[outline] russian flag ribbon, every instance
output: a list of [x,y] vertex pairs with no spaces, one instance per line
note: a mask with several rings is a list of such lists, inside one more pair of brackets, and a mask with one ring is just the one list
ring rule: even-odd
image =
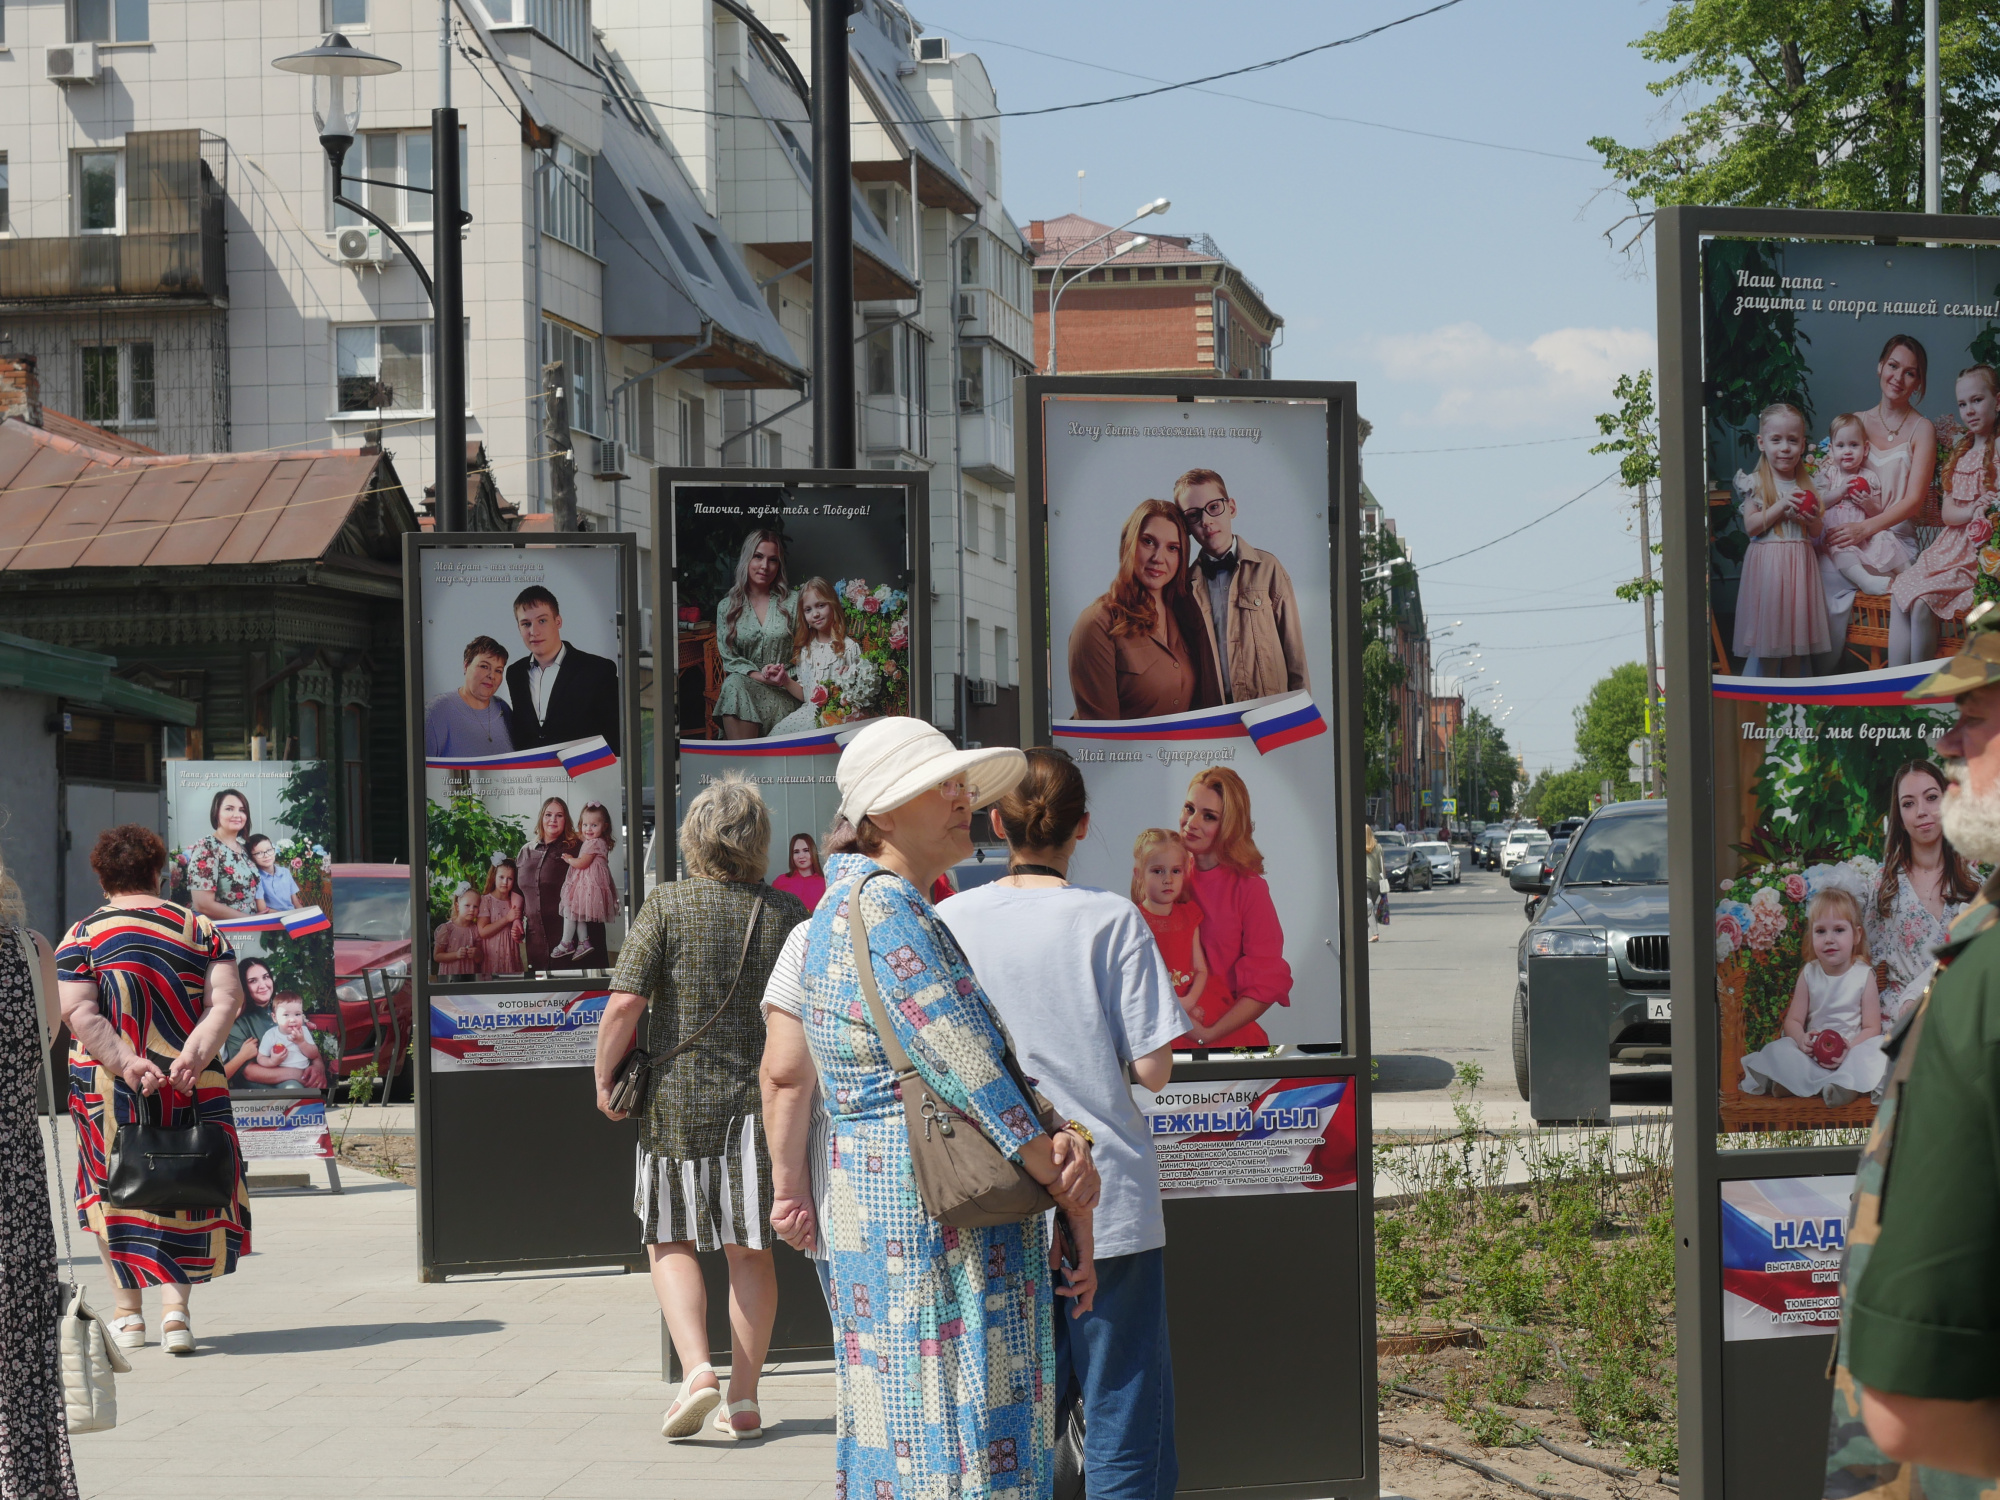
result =
[[213,923],[218,930],[227,933],[254,933],[283,932],[286,936],[295,938],[330,931],[331,917],[318,905],[305,907],[219,920]]
[[548,746],[483,757],[426,757],[426,769],[471,770],[563,769],[572,779],[587,772],[617,765],[618,758],[601,735],[559,746]]
[[1051,731],[1057,739],[1122,740],[1205,740],[1250,737],[1261,755],[1328,732],[1329,725],[1309,693],[1299,691],[1227,706],[1153,718],[1116,721],[1076,720],[1055,722]]
[[678,741],[679,754],[720,757],[771,757],[836,754],[870,721],[864,720],[792,734],[747,740],[728,740],[682,739]]
[[1825,677],[1805,678],[1752,677],[1719,675],[1712,677],[1712,693],[1715,698],[1817,706],[1905,706],[1905,694],[1945,664],[1945,658],[1928,662]]

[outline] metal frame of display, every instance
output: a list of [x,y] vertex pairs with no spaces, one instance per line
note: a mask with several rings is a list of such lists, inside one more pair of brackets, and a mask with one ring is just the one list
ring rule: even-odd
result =
[[[1170,1263],[1185,1268],[1169,1289],[1182,1494],[1218,1500],[1310,1500],[1376,1496],[1380,1485],[1375,1339],[1372,1127],[1366,909],[1350,899],[1340,914],[1343,1036],[1339,1052],[1250,1061],[1176,1059],[1171,1081],[1340,1075],[1351,1080],[1356,1106],[1357,1179],[1355,1191],[1169,1200],[1165,1205]],[[1043,397],[1146,397],[1179,403],[1306,400],[1326,403],[1333,685],[1325,703],[1339,773],[1332,789],[1343,893],[1364,888],[1365,758],[1362,727],[1360,473],[1356,387],[1350,382],[1084,376],[1020,376],[1013,387],[1015,412],[1023,744],[1050,744],[1051,637]],[[1218,1297],[1195,1290],[1193,1266],[1240,1264],[1246,1242],[1255,1244],[1269,1300]],[[1266,1371],[1271,1379],[1245,1381],[1245,1370]]]
[[[929,611],[931,568],[928,474],[913,470],[682,468],[656,469],[653,518],[652,614],[655,705],[655,874],[662,883],[677,876],[679,685],[677,623],[678,540],[671,512],[676,487],[794,490],[861,487],[900,492],[904,497],[909,565],[910,715],[929,720],[933,703]],[[832,1357],[831,1322],[811,1260],[779,1242],[775,1247],[778,1279],[778,1312],[766,1361]],[[730,1348],[726,1267],[721,1251],[698,1255],[708,1292],[709,1340],[717,1351]],[[661,1351],[663,1380],[679,1378],[673,1350],[662,1324]]]
[[1724,1341],[1720,1185],[1729,1181],[1853,1174],[1859,1147],[1718,1150],[1720,1044],[1714,963],[1705,960],[1714,943],[1715,794],[1706,475],[1701,244],[1707,237],[1958,246],[2000,245],[2000,220],[1957,216],[1667,206],[1656,213],[1659,334],[1660,459],[1665,567],[1664,672],[1674,694],[1665,734],[1674,790],[1669,798],[1671,951],[1697,959],[1674,979],[1673,1122],[1680,1470],[1684,1500],[1716,1500],[1725,1495],[1820,1496],[1831,1389],[1827,1368],[1833,1335],[1729,1343]]
[[[504,552],[570,546],[617,549],[621,584],[620,657],[624,719],[621,760],[627,829],[637,828],[641,817],[639,639],[642,629],[636,535],[593,533],[414,533],[404,537],[405,657],[403,662],[410,820],[414,1094],[417,1138],[419,1280],[526,1270],[618,1266],[632,1272],[647,1269],[637,1222],[631,1211],[631,1176],[638,1124],[608,1121],[597,1111],[592,1070],[586,1067],[433,1074],[430,1065],[430,1007],[434,992],[473,991],[484,994],[575,992],[608,987],[609,974],[583,979],[571,971],[540,977],[440,985],[431,978],[425,778],[421,562],[426,553],[444,550]],[[628,922],[636,916],[644,888],[641,838],[626,838],[623,900]]]

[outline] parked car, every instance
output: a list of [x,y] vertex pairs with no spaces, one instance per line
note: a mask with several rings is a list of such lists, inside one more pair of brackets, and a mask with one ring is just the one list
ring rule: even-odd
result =
[[1664,799],[1615,803],[1599,809],[1584,823],[1553,872],[1537,859],[1517,862],[1509,884],[1539,899],[1539,907],[1518,945],[1513,1024],[1513,1054],[1517,1084],[1524,1099],[1531,1097],[1532,1061],[1528,1048],[1529,966],[1538,957],[1602,957],[1604,964],[1604,1007],[1608,1061],[1643,1064],[1670,1061],[1672,999],[1668,948],[1667,815]]
[[1499,868],[1504,873],[1509,872],[1526,855],[1545,856],[1551,842],[1546,832],[1535,826],[1524,826],[1511,831],[1499,850]]
[[1433,883],[1440,881],[1451,884],[1460,884],[1461,876],[1458,856],[1451,846],[1442,842],[1425,842],[1411,846],[1412,860],[1423,860],[1428,862]]
[[336,1071],[342,1079],[372,1060],[386,1086],[403,1068],[413,1034],[413,993],[411,984],[410,867],[402,864],[335,864],[331,867],[336,1013],[325,1012],[309,1016],[311,1026],[337,1038],[341,1049]]
[[1431,889],[1432,875],[1430,863],[1426,860],[1416,858],[1414,849],[1400,845],[1382,847],[1386,880],[1391,890]]

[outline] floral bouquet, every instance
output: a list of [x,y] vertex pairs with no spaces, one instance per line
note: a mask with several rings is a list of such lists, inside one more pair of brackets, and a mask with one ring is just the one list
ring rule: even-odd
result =
[[278,869],[289,871],[299,888],[299,905],[319,905],[330,908],[330,874],[328,864],[328,850],[303,835],[296,835],[277,847]]
[[[840,722],[868,713],[887,715],[907,714],[909,701],[909,599],[906,592],[884,583],[871,589],[864,578],[838,580],[834,589],[842,604],[846,632],[861,648],[863,661],[841,689],[829,688],[830,705],[840,720],[821,712],[821,724]],[[831,701],[836,690],[840,701]]]
[[1859,855],[1844,861],[1803,866],[1797,861],[1781,862],[1724,883],[1716,912],[1715,960],[1719,967],[1735,961],[1744,972],[1743,1003],[1746,1054],[1779,1036],[1804,959],[1807,908],[1822,889],[1845,889],[1864,905],[1881,866],[1873,857]]
[[828,678],[819,680],[807,694],[807,701],[817,710],[817,723],[823,727],[870,716],[881,689],[882,675],[875,665],[864,655],[842,679]]

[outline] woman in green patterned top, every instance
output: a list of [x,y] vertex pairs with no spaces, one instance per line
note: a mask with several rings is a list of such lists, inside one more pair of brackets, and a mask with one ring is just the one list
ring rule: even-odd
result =
[[708,1358],[706,1292],[696,1251],[723,1248],[729,1266],[733,1328],[728,1405],[716,1428],[738,1439],[762,1435],[755,1391],[775,1319],[771,1168],[762,1124],[759,1073],[766,1032],[758,1003],[789,931],[808,918],[803,903],[765,883],[770,837],[769,814],[755,786],[733,773],[692,800],[678,838],[689,878],[662,883],[650,895],[621,948],[598,1038],[596,1077],[599,1108],[615,1120],[608,1093],[617,1067],[631,1047],[638,1017],[647,1014],[647,1048],[656,1058],[701,1033],[690,1048],[654,1070],[642,1116],[635,1201],[658,1300],[686,1374],[662,1424],[668,1438],[695,1436],[724,1396]]
[[761,738],[798,706],[798,700],[780,686],[795,655],[797,601],[787,582],[783,538],[777,530],[760,528],[746,535],[739,554],[734,583],[717,610],[717,647],[725,677],[714,711],[727,739]]

